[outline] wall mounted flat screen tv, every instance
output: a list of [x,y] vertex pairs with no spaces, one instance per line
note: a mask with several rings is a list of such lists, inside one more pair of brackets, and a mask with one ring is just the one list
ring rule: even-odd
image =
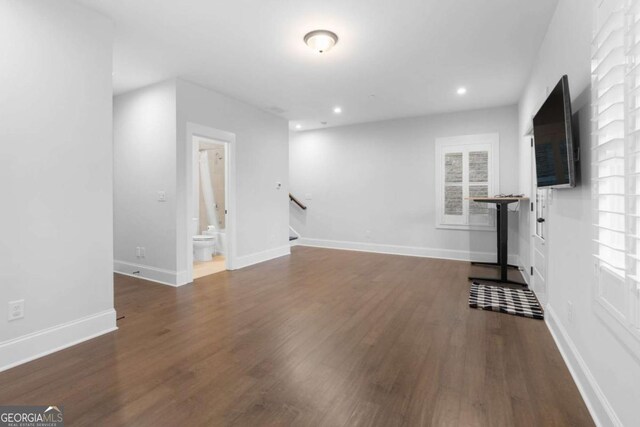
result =
[[552,91],[533,119],[533,126],[537,187],[551,187],[556,188],[575,187],[576,183],[575,173],[574,144],[572,132],[572,113],[568,82],[568,78],[565,74]]

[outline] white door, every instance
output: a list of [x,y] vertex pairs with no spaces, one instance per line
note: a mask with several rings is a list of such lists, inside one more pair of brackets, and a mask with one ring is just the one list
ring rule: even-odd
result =
[[532,197],[531,228],[532,233],[531,242],[531,288],[543,305],[546,303],[547,293],[546,279],[547,275],[548,230],[547,217],[549,198],[549,189],[544,188],[538,189],[537,185],[535,163],[535,153],[532,139],[532,146],[531,150],[532,160],[532,193],[535,197]]

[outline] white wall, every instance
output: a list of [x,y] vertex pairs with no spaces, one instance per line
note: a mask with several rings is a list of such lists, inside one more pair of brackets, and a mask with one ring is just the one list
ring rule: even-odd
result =
[[[138,270],[141,277],[172,285],[186,284],[188,253],[191,249],[191,230],[187,225],[187,195],[191,188],[187,183],[186,160],[187,124],[192,123],[235,134],[236,226],[237,242],[233,250],[236,256],[234,269],[289,253],[288,236],[288,122],[283,119],[218,93],[182,80],[173,79],[115,97],[114,105],[115,187],[115,270],[129,275]],[[135,252],[138,246],[146,248],[146,257],[138,258]],[[166,202],[157,201],[157,191],[165,191]],[[282,189],[276,190],[276,182],[282,183]]]
[[[186,162],[187,124],[191,123],[235,134],[236,224],[236,268],[289,253],[288,234],[289,213],[288,206],[288,124],[286,120],[208,89],[179,79],[177,83],[178,193],[178,269],[186,268],[190,232],[187,228],[187,193],[189,189],[184,169]],[[281,189],[276,189],[276,182],[283,184]]]
[[[495,261],[495,232],[436,229],[435,204],[435,139],[439,137],[498,132],[500,136],[500,192],[509,193],[518,191],[516,165],[518,158],[517,107],[511,106],[499,108],[377,122],[318,130],[291,133],[290,150],[290,174],[292,193],[309,206],[306,212],[291,204],[291,226],[302,235],[301,244],[307,244],[462,259],[483,259]],[[510,214],[512,242],[516,242],[517,214]],[[517,256],[517,244],[510,246],[510,253]],[[313,199],[306,200],[308,193]]]
[[[592,2],[581,0],[560,0],[537,59],[536,64],[520,103],[520,135],[524,134],[531,124],[531,118],[546,97],[547,88],[552,88],[564,73],[568,75],[573,102],[573,109],[580,122],[581,168],[582,182],[574,189],[555,190],[547,217],[548,233],[548,302],[546,314],[547,322],[593,414],[602,425],[637,425],[640,414],[638,407],[640,400],[640,355],[634,354],[616,338],[596,313],[592,295],[595,281],[592,255],[591,182],[591,162],[590,53],[592,18]],[[521,149],[521,190],[529,192],[530,178],[530,151],[528,139],[523,139]],[[529,235],[524,228],[521,234],[521,254],[528,253]],[[568,302],[573,303],[573,321],[569,321]],[[524,265],[529,265],[529,259],[523,259]],[[522,224],[528,224],[526,217]]]
[[[176,223],[177,200],[176,194],[176,80],[170,80],[114,97],[114,254],[116,271],[128,273],[139,270],[143,277],[170,283],[177,282]],[[136,247],[145,247],[145,257],[137,257]],[[165,191],[166,202],[158,202],[158,191]]]
[[[0,189],[3,199],[0,218],[0,370],[115,328],[115,313],[113,309],[112,242],[112,25],[108,20],[72,2],[63,0],[55,1],[0,1],[0,51],[3,59],[0,68]],[[8,301],[24,299],[25,315],[23,319],[7,322]]]

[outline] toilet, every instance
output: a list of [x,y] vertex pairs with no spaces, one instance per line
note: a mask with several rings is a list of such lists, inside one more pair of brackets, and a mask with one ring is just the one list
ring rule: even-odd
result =
[[195,235],[193,237],[193,241],[194,261],[211,261],[214,254],[216,243],[216,235]]
[[214,226],[208,226],[208,229],[203,231],[202,234],[216,237],[215,254],[222,255],[226,255],[226,234],[224,229],[218,229]]

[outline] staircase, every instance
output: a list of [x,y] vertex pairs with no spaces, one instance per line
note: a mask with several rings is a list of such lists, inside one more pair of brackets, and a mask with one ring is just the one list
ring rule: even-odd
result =
[[[295,246],[299,243],[298,242],[297,240],[301,238],[300,234],[294,229],[290,226],[289,227],[289,241],[291,246]],[[307,209],[307,206],[303,204],[300,200],[295,197],[290,193],[289,194],[289,198],[291,202],[292,202],[304,211],[305,210]]]
[[298,240],[301,236],[290,226],[289,227],[289,242],[292,247],[297,245],[298,244]]

